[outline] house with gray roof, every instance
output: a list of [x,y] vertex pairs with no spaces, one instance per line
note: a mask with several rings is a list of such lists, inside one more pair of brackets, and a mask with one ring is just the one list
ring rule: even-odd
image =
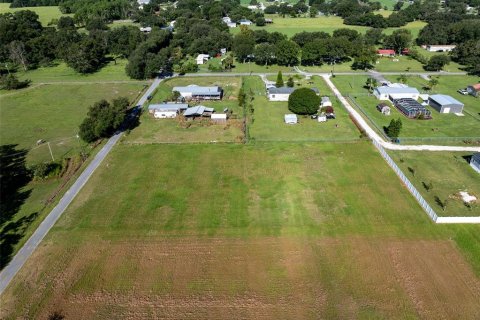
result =
[[151,104],[148,106],[148,110],[150,114],[153,114],[154,118],[158,118],[162,119],[169,118],[174,118],[184,110],[188,109],[188,104],[166,103],[162,103],[160,104]]
[[460,114],[463,110],[464,104],[460,102],[454,98],[450,96],[441,94],[436,94],[434,95],[430,95],[428,101],[429,105],[440,113],[456,113]]
[[191,85],[183,87],[173,87],[172,92],[176,91],[180,93],[181,97],[187,100],[221,100],[223,95],[223,91],[221,87],[215,86],[206,87],[194,85]]
[[388,100],[392,101],[396,99],[403,99],[407,98],[411,99],[418,100],[420,93],[416,88],[405,86],[406,87],[388,86],[381,86],[374,89],[373,93],[378,100]]
[[211,108],[199,105],[200,106],[197,106],[186,109],[183,115],[188,118],[192,118],[205,116],[209,116],[214,112],[215,112],[214,108]]
[[[273,101],[288,101],[289,97],[291,93],[296,90],[296,88],[290,87],[271,87],[267,89],[268,100]],[[316,88],[310,88],[318,95],[320,91]]]

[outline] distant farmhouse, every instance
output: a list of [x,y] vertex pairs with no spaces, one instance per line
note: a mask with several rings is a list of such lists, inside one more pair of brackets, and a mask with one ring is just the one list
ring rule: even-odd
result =
[[476,171],[479,173],[480,173],[480,153],[476,153],[472,155],[470,162],[471,167]]
[[453,50],[456,46],[457,45],[427,45],[426,48],[427,51],[434,52],[449,52]]
[[377,52],[378,55],[388,57],[395,56],[396,53],[395,50],[391,49],[381,49],[377,50]]
[[188,104],[172,103],[163,103],[159,104],[153,104],[149,105],[148,109],[149,113],[153,114],[155,118],[174,118],[179,114],[188,108]]
[[446,95],[438,94],[430,95],[429,100],[429,105],[440,113],[452,113],[461,114],[463,110],[464,104],[450,96]]
[[230,17],[223,17],[222,20],[225,24],[227,24],[228,27],[233,28],[237,27],[237,25],[234,21],[233,23]]
[[241,19],[239,22],[240,25],[245,25],[249,26],[253,24],[253,22],[247,19]]
[[[268,99],[271,101],[288,101],[290,95],[294,90],[295,92],[295,88],[291,87],[278,87],[280,88],[274,87],[268,87],[267,90]],[[318,95],[320,91],[316,88],[310,88]]]
[[475,97],[479,97],[480,95],[480,83],[476,84],[467,86],[467,90],[468,94],[469,94]]
[[378,100],[388,100],[392,101],[395,99],[401,99],[408,98],[416,100],[419,98],[420,92],[416,88],[405,86],[407,85],[393,83],[387,86],[382,86],[375,88],[373,93]]
[[185,87],[174,87],[171,92],[175,91],[179,92],[182,98],[186,100],[221,100],[223,96],[223,92],[222,88],[217,86],[205,87],[194,85],[190,85]]
[[206,54],[199,54],[196,58],[196,64],[198,65],[202,65],[210,59],[210,55]]

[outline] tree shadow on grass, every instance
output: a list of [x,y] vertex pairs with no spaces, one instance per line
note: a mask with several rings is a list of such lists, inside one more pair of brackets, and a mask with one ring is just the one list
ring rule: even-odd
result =
[[3,268],[10,259],[15,246],[22,238],[28,226],[36,217],[38,213],[34,213],[16,220],[16,215],[21,207],[31,194],[31,189],[23,190],[31,180],[31,176],[30,172],[26,166],[26,160],[27,150],[23,149],[17,149],[17,144],[0,145],[0,268]]

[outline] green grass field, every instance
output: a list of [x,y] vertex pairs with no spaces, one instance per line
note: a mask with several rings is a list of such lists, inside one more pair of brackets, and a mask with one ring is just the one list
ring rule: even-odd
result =
[[[310,32],[319,31],[323,31],[332,34],[334,30],[341,28],[348,28],[356,30],[362,33],[369,29],[368,27],[345,25],[342,18],[340,17],[333,16],[313,18],[283,18],[276,15],[267,15],[265,16],[273,19],[273,24],[262,27],[251,26],[252,30],[264,29],[270,32],[278,31],[285,34],[289,37],[291,37],[297,33],[304,31]],[[403,28],[410,30],[415,38],[417,37],[419,32],[426,24],[420,21],[416,21],[408,24]],[[384,33],[388,35],[392,33],[397,28],[387,28]],[[231,28],[231,33],[235,34],[239,32],[240,28]]]
[[[0,137],[2,141],[18,144],[20,148],[29,149],[35,147],[36,142],[41,139],[52,142],[51,144],[54,157],[61,158],[74,150],[78,149],[79,142],[76,136],[78,132],[78,127],[87,113],[89,106],[101,99],[110,100],[115,97],[126,95],[132,102],[144,88],[141,83],[124,84],[120,83],[110,84],[86,84],[57,84],[45,85],[21,91],[11,95],[0,96]],[[30,153],[28,157],[29,162],[48,161],[50,156],[47,146],[43,145]]]
[[474,319],[478,315],[479,295],[476,289],[480,272],[480,234],[477,226],[439,226],[432,223],[371,145],[367,141],[351,144],[321,144],[285,143],[246,145],[120,145],[114,149],[1,298],[2,318],[45,318],[54,311],[60,311],[68,318],[189,318],[193,314],[195,318],[340,318],[387,319],[457,317]]
[[37,83],[64,82],[88,82],[123,81],[140,82],[129,78],[125,72],[125,67],[128,61],[124,59],[119,59],[116,61],[110,61],[98,71],[94,73],[84,75],[77,72],[62,62],[61,62],[54,66],[50,67],[43,67],[25,72],[19,71],[17,74],[20,79],[30,79],[33,86]]
[[[404,143],[420,143],[424,142],[433,143],[444,143],[451,138],[460,138],[458,142],[463,141],[462,137],[468,137],[477,140],[480,136],[480,132],[478,128],[480,124],[480,119],[478,116],[479,109],[474,98],[459,95],[454,92],[457,88],[452,84],[469,83],[475,77],[462,76],[450,78],[452,76],[447,76],[441,77],[440,82],[443,86],[439,85],[434,91],[449,94],[465,103],[464,116],[460,117],[453,114],[440,114],[429,107],[432,112],[433,119],[422,121],[407,118],[399,112],[396,108],[391,106],[391,116],[385,116],[376,110],[376,106],[379,102],[373,95],[369,95],[367,89],[363,88],[366,82],[367,76],[357,76],[336,76],[333,81],[342,94],[352,96],[361,107],[364,114],[368,115],[368,118],[381,132],[383,127],[388,125],[391,119],[398,118],[402,119],[403,128],[400,137],[405,138]],[[409,78],[410,83],[422,92],[422,87],[420,84],[426,85],[426,81],[413,76]],[[391,76],[389,80],[398,81],[396,76]]]
[[[468,162],[472,153],[424,152],[389,152],[397,163],[423,196],[440,216],[480,216],[480,175],[471,168]],[[465,191],[479,199],[469,208],[464,205],[459,193],[461,191]],[[435,197],[439,197],[441,201],[448,200],[445,210],[435,201]],[[431,182],[432,189],[426,190],[425,185],[429,186]]]
[[39,20],[45,28],[53,19],[57,19],[63,16],[74,16],[72,15],[63,15],[57,6],[34,7],[14,8],[10,8],[10,3],[0,3],[0,14],[9,12],[13,12],[21,10],[28,10],[36,12],[39,16]]
[[147,105],[141,118],[141,122],[140,126],[134,129],[125,140],[126,143],[199,143],[222,142],[242,142],[244,135],[242,129],[243,110],[238,107],[238,102],[237,98],[241,85],[241,78],[237,77],[182,77],[167,80],[159,86],[150,103],[160,103],[164,101],[170,101],[173,86],[186,86],[192,84],[207,86],[217,85],[222,87],[224,91],[224,95],[222,101],[205,101],[198,103],[190,102],[191,106],[198,104],[215,108],[217,113],[222,113],[226,107],[233,112],[233,115],[226,124],[212,124],[209,119],[190,121],[185,121],[183,116],[180,116],[175,119],[155,119],[152,115],[147,112]]
[[255,96],[253,101],[255,110],[253,116],[254,120],[250,128],[250,136],[258,141],[336,141],[354,140],[359,137],[359,133],[350,120],[346,111],[334,97],[332,93],[320,77],[313,77],[309,85],[305,79],[297,80],[296,85],[304,86],[317,87],[322,95],[330,96],[332,101],[337,118],[323,123],[320,123],[307,117],[299,116],[299,123],[295,125],[288,125],[284,123],[284,115],[290,113],[287,102],[269,102],[265,94],[265,88],[262,80],[258,77],[245,77],[245,84],[246,92],[252,91]]
[[[7,95],[0,96],[0,140],[2,145],[14,144],[18,150],[28,150],[26,161],[27,166],[52,160],[47,143],[36,147],[36,142],[41,139],[49,141],[54,159],[61,162],[65,157],[75,157],[82,151],[92,154],[96,152],[87,147],[77,138],[78,128],[85,116],[90,105],[101,99],[110,100],[115,97],[126,96],[133,101],[143,89],[143,84],[125,84],[121,83],[109,84],[66,84],[44,85]],[[5,256],[16,252],[36,228],[52,207],[51,204],[45,208],[45,204],[65,181],[61,179],[50,179],[43,181],[32,181],[21,189],[27,196],[20,204],[17,211],[0,227],[1,234],[0,245]]]

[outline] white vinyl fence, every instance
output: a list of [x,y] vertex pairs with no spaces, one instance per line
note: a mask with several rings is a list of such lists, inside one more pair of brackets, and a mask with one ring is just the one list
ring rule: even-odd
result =
[[371,140],[375,146],[379,151],[382,156],[390,166],[400,178],[412,195],[413,195],[424,210],[434,222],[437,222],[438,216],[423,197],[413,185],[401,170],[378,142],[374,140]]
[[424,210],[432,220],[436,223],[449,223],[453,224],[458,223],[480,223],[480,216],[472,217],[439,217],[423,197],[413,185],[380,144],[376,141],[372,140],[373,144],[379,151],[382,156],[399,177]]

